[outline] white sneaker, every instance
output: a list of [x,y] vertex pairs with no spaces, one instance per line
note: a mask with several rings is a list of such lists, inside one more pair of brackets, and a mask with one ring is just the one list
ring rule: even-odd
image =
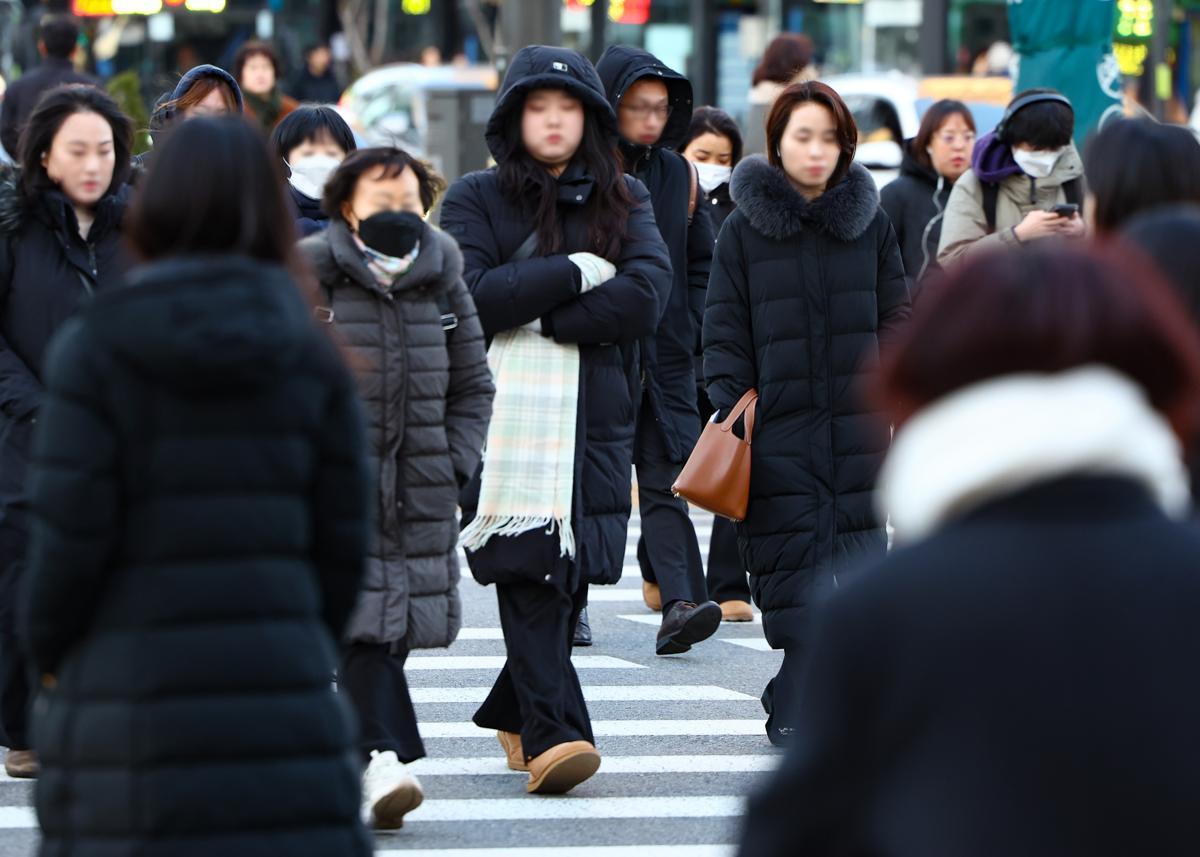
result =
[[421,805],[424,799],[423,791],[417,778],[411,774],[393,751],[371,751],[371,760],[364,774],[362,811],[364,823],[377,829],[394,830],[402,827],[404,816]]

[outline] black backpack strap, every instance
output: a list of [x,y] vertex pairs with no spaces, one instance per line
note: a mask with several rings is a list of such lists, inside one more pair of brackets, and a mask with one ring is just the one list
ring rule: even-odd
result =
[[1067,204],[1083,205],[1083,185],[1081,177],[1069,180],[1062,185]]
[[437,303],[441,319],[442,328],[444,332],[448,332],[454,329],[458,326],[458,318],[453,309],[448,292],[444,292],[437,297]]
[[987,224],[988,235],[996,232],[997,218],[997,210],[1000,186],[996,183],[983,182],[982,184],[983,194],[983,209]]

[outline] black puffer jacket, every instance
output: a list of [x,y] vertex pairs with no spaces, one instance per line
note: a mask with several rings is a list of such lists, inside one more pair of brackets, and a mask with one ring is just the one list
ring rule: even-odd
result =
[[288,275],[276,266],[230,257],[169,260],[132,274],[130,288],[99,297],[83,318],[69,323],[52,351],[30,485],[34,516],[23,636],[39,671],[57,675],[57,687],[43,696],[34,736],[42,764],[37,803],[45,857],[228,855],[369,855],[372,847],[359,822],[359,765],[353,747],[353,715],[330,688],[338,638],[353,607],[366,550],[368,509],[361,417],[353,382]]
[[728,216],[735,210],[736,206],[731,197],[729,182],[720,185],[707,195],[707,209],[709,213],[709,217],[714,239],[719,235],[720,230]]
[[[346,636],[348,640],[378,644],[404,640],[409,648],[445,647],[454,641],[461,625],[456,513],[460,488],[474,475],[484,444],[494,391],[478,316],[462,279],[462,257],[454,241],[433,227],[425,226],[417,260],[389,291],[384,289],[367,267],[347,225],[340,220],[300,244],[315,270],[323,289],[317,303],[331,309],[339,340],[350,348],[367,414],[368,453],[377,485],[376,535],[369,557],[362,595]],[[444,332],[438,302],[444,299],[457,319],[457,328]]]
[[12,170],[0,177],[0,580],[6,591],[0,594],[0,627],[12,631],[14,594],[7,588],[16,583],[16,575],[3,573],[23,557],[27,530],[25,486],[33,424],[43,395],[43,366],[45,350],[53,334],[95,294],[102,293],[120,285],[129,261],[121,246],[120,227],[129,193],[125,188],[100,200],[87,241],[80,237],[75,212],[59,190],[44,191],[33,204],[25,201],[18,189],[19,174]]
[[645,381],[653,416],[661,427],[667,447],[675,461],[684,461],[693,449],[700,430],[693,370],[698,351],[714,240],[714,235],[703,199],[699,199],[694,220],[687,222],[694,168],[675,150],[686,136],[692,112],[692,88],[690,82],[645,51],[627,45],[615,45],[606,50],[596,67],[615,112],[626,90],[643,77],[661,80],[667,87],[673,112],[657,144],[646,148],[622,139],[621,146],[627,171],[647,185],[653,205],[656,222],[668,249],[673,273],[672,290],[656,335],[642,345],[646,372]]
[[[653,333],[670,289],[670,266],[645,187],[631,177],[625,179],[637,202],[630,215],[620,258],[614,260],[617,277],[581,295],[579,273],[567,254],[591,250],[587,228],[594,181],[575,163],[557,181],[565,244],[558,253],[514,262],[509,261],[531,232],[531,212],[502,194],[495,169],[470,174],[453,183],[442,205],[441,223],[463,249],[466,282],[474,298],[487,337],[541,318],[543,330],[559,342],[579,344],[581,365],[573,518],[577,547],[575,566],[594,583],[615,583],[621,575],[631,503],[630,486],[636,409],[640,396],[637,341]],[[508,111],[521,109],[527,91],[549,84],[567,88],[585,102],[589,121],[600,121],[615,134],[615,119],[592,66],[574,51],[539,46],[522,50],[513,60],[489,127],[489,142],[495,147]],[[492,538],[482,550],[468,554],[473,574],[481,583],[543,580],[562,571],[557,538],[534,532],[515,537]],[[464,497],[464,525],[472,519],[479,488],[477,478]]]
[[921,164],[911,153],[912,140],[906,143],[899,177],[884,187],[880,193],[881,205],[890,218],[898,240],[905,269],[915,293],[923,274],[937,268],[937,251],[942,229],[942,216],[953,187],[953,182],[945,182],[939,190],[939,175],[932,169]]
[[316,234],[326,228],[329,222],[328,216],[322,211],[321,202],[308,196],[289,184],[287,188],[288,192],[288,200],[296,221],[296,234],[301,238]]
[[888,423],[863,401],[862,379],[878,367],[881,340],[894,333],[911,311],[898,245],[868,171],[855,164],[846,178],[810,203],[799,194],[782,172],[755,155],[739,164],[732,183],[737,209],[726,222],[716,251],[704,329],[706,375],[710,400],[719,409],[728,409],[752,386],[760,395],[753,438],[750,504],[746,521],[738,526],[744,566],[751,572],[754,598],[764,612],[764,632],[774,648],[790,648],[799,638],[812,586],[819,575],[834,571],[855,557],[882,553],[887,545],[883,525],[872,504],[875,479],[890,440]]

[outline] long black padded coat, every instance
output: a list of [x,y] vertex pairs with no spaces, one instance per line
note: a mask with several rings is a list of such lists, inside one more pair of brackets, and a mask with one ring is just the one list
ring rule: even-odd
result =
[[131,287],[100,296],[81,318],[69,322],[52,348],[30,482],[33,522],[23,614],[24,640],[40,673],[57,675],[57,686],[38,701],[34,743],[43,765],[36,800],[45,857],[230,855],[268,857],[284,854],[368,856],[372,848],[359,819],[360,765],[354,745],[354,714],[330,689],[338,639],[354,605],[367,547],[367,485],[361,413],[352,379],[289,276],[279,267],[238,257],[159,261],[131,274]]
[[696,444],[700,426],[694,379],[695,361],[698,353],[715,233],[698,186],[696,213],[690,220],[688,214],[694,169],[677,150],[686,135],[692,115],[692,83],[646,51],[627,45],[613,45],[604,52],[596,67],[614,111],[618,110],[626,91],[638,81],[649,77],[666,85],[672,110],[661,137],[653,146],[642,146],[622,138],[620,146],[627,172],[644,183],[651,196],[656,221],[670,255],[672,270],[672,289],[655,336],[642,343],[644,378],[651,418],[655,420],[669,455],[677,462],[685,461]]
[[[572,517],[577,549],[573,569],[594,583],[616,583],[622,572],[631,502],[631,476],[636,409],[641,397],[637,341],[653,334],[671,287],[671,267],[645,187],[633,177],[624,178],[637,203],[630,213],[620,258],[614,260],[617,277],[580,295],[580,275],[567,254],[593,250],[588,239],[588,201],[595,187],[593,181],[576,162],[557,179],[564,245],[556,253],[510,262],[532,230],[532,213],[501,193],[496,169],[468,174],[452,184],[442,205],[441,224],[463,249],[465,276],[487,337],[541,319],[543,334],[580,347],[581,367]],[[590,121],[600,121],[615,139],[616,121],[595,71],[583,56],[565,49],[538,47],[523,50],[511,67],[487,130],[494,154],[510,111],[522,109],[526,93],[543,85],[563,88],[582,99]],[[472,574],[481,583],[539,582],[568,572],[559,556],[558,540],[533,531],[514,537],[492,538],[481,550],[468,553]],[[479,481],[477,477],[463,496],[463,525],[473,519]]]
[[[322,287],[317,303],[332,310],[337,339],[348,348],[366,409],[368,454],[377,490],[374,512],[376,528],[362,593],[346,636],[349,641],[382,644],[405,640],[408,649],[449,646],[461,627],[460,572],[456,549],[458,534],[457,510],[460,489],[475,474],[484,444],[494,390],[478,316],[462,278],[462,258],[455,241],[430,225],[423,229],[417,260],[389,291],[383,288],[368,268],[347,224],[339,219],[299,245],[312,264]],[[444,332],[438,300],[447,300],[458,326]]]
[[81,238],[74,210],[60,190],[48,189],[30,202],[18,188],[20,174],[16,169],[0,173],[0,590],[0,629],[7,634],[16,633],[13,612],[19,580],[19,565],[25,555],[28,527],[25,485],[33,431],[44,390],[43,366],[46,347],[59,328],[95,295],[119,286],[130,259],[121,246],[120,229],[130,192],[123,186],[104,196],[97,205],[87,240]]
[[705,370],[709,396],[715,408],[727,410],[752,386],[759,394],[752,446],[750,503],[746,520],[737,527],[744,566],[750,571],[753,597],[764,613],[764,631],[772,647],[790,649],[801,640],[804,618],[815,582],[856,558],[882,554],[886,548],[885,530],[872,502],[876,476],[890,442],[889,423],[863,400],[863,379],[878,367],[880,344],[910,315],[910,304],[900,252],[888,218],[880,209],[874,181],[865,169],[855,164],[843,180],[810,203],[795,190],[783,172],[756,155],[743,161],[735,171],[731,189],[738,207],[725,222],[717,243],[704,326]]

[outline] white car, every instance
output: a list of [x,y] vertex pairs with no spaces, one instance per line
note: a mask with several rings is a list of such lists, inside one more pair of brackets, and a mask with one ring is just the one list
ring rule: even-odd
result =
[[1012,82],[1009,78],[941,77],[917,78],[893,72],[881,74],[851,74],[830,77],[824,81],[838,92],[850,108],[859,130],[859,143],[855,159],[870,170],[880,187],[897,178],[903,156],[902,143],[918,134],[922,116],[934,102],[943,98],[953,98],[964,102],[972,112],[979,136],[989,132],[997,125],[1012,94]]

